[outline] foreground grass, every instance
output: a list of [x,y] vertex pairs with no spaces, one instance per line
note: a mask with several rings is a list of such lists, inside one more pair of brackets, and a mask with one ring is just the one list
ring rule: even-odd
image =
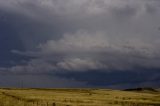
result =
[[160,106],[160,93],[158,92],[138,92],[120,91],[116,90],[98,89],[0,89],[0,106]]

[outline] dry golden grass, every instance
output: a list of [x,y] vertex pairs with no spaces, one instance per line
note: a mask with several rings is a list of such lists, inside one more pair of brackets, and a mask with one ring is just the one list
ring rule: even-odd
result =
[[138,92],[120,91],[116,90],[100,89],[0,89],[0,106],[160,106],[160,93],[158,92]]

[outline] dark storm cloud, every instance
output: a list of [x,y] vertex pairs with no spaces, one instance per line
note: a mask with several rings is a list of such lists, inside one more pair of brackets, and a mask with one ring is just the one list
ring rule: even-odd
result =
[[[62,0],[58,1],[54,0],[40,1],[42,0],[32,1],[25,1],[17,0],[13,1],[7,0],[6,2],[2,1],[3,6],[1,7],[3,11],[4,10],[10,11],[13,14],[17,14],[17,16],[11,16],[15,18],[7,23],[12,23],[16,29],[21,39],[24,44],[26,49],[32,48],[31,52],[26,50],[26,53],[21,53],[13,48],[14,53],[27,54],[38,55],[40,59],[33,60],[35,61],[44,60],[44,63],[49,60],[45,57],[54,58],[58,58],[52,63],[48,62],[45,64],[51,64],[53,65],[51,70],[58,70],[62,69],[66,70],[81,70],[96,69],[100,69],[111,70],[109,69],[126,70],[131,69],[135,67],[139,67],[158,68],[159,56],[158,57],[159,50],[157,50],[157,46],[159,43],[158,35],[158,31],[154,30],[158,25],[157,20],[153,21],[150,17],[149,13],[158,10],[158,1],[146,1],[142,0],[138,1],[114,0],[116,1],[106,0],[108,1],[100,0],[101,1],[94,0],[90,1],[86,0],[80,1],[74,1],[70,0],[66,2]],[[20,66],[18,65],[11,68],[17,70],[16,67],[25,67],[28,71],[29,64],[33,64],[31,59],[26,66]],[[153,17],[155,18],[159,17],[158,13]],[[34,47],[37,52],[34,53]],[[16,19],[18,16],[18,21]],[[122,63],[119,61],[123,61]],[[34,70],[34,64],[33,67]]]
[[[160,8],[160,2],[157,0],[33,0],[1,0],[0,3],[0,21],[3,30],[0,30],[0,47],[2,51],[0,58],[8,63],[8,61],[13,61],[12,65],[4,65],[5,62],[0,63],[1,68],[0,69],[2,73],[23,74],[54,74],[58,72],[62,73],[67,72],[83,73],[92,77],[88,72],[94,73],[95,70],[102,70],[107,73],[110,72],[116,73],[127,72],[131,75],[131,73],[143,72],[147,73],[150,69],[160,69],[159,62],[160,64],[160,58],[159,56],[160,50],[158,46],[160,43],[159,31],[160,21],[159,22],[160,14],[159,12]],[[90,79],[85,80],[90,83],[95,81],[89,81]],[[121,73],[116,76],[123,76]],[[145,78],[142,82],[148,81]],[[14,56],[17,60],[13,59]],[[144,75],[148,77],[148,74]],[[78,77],[72,77],[75,79]]]
[[0,52],[1,50],[0,55],[0,65],[1,67],[6,66],[6,68],[9,64],[11,66],[17,64],[20,60],[26,58],[23,56],[21,56],[11,53],[10,50],[15,49],[21,50],[25,50],[24,47],[23,43],[19,37],[18,35],[19,35],[17,31],[15,29],[12,24],[7,22],[7,20],[11,19],[8,17],[10,16],[12,16],[3,11],[0,11]]
[[[143,70],[137,70],[140,72],[132,72],[128,71],[120,72],[110,71],[112,72],[107,72],[96,70],[98,71],[76,72],[58,73],[56,74],[59,76],[73,79],[73,78],[79,81],[87,81],[87,84],[91,86],[107,87],[114,88],[120,88],[122,89],[132,87],[151,87],[149,86],[155,87],[159,87],[160,81],[160,74],[159,70],[153,69],[152,70],[148,70],[147,72]],[[151,77],[148,77],[149,76]]]
[[82,82],[76,81],[73,79],[67,79],[54,76],[40,75],[0,75],[1,80],[0,81],[0,87],[18,87],[23,88],[21,87],[26,88],[52,88],[54,87],[59,88],[63,88],[80,87],[87,87],[86,82]]

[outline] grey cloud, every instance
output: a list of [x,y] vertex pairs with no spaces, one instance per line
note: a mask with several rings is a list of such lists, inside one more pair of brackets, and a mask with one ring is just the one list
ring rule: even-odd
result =
[[60,69],[64,70],[75,71],[82,71],[95,70],[99,70],[102,69],[100,70],[107,68],[107,66],[106,65],[99,62],[100,61],[91,60],[83,59],[85,60],[77,58],[76,58],[74,59],[70,59],[57,63],[57,65]]
[[113,0],[115,1],[107,0],[80,0],[82,1],[74,0],[75,1],[71,0],[66,1],[64,0],[38,0],[34,1],[28,0],[13,0],[15,1],[9,0],[5,0],[7,1],[1,1],[1,3],[2,7],[6,6],[6,8],[16,12],[19,13],[23,14],[30,17],[38,19],[45,19],[46,17],[46,22],[49,17],[49,21],[53,21],[53,19],[51,20],[52,17],[56,18],[58,15],[58,18],[62,18],[63,15],[66,19],[81,19],[89,17],[90,18],[96,16],[106,16],[108,17],[112,15],[112,13],[116,14],[117,15],[123,16],[122,18],[132,15],[132,14],[135,15],[135,13],[141,11],[136,8],[141,9],[141,5],[143,8],[143,6],[145,2],[139,1],[135,1],[133,2],[132,0],[128,1],[124,0]]
[[97,49],[103,49],[109,46],[107,37],[106,38],[105,33],[101,32],[96,32],[90,33],[86,31],[82,31],[84,30],[80,31],[79,31],[74,34],[64,34],[64,37],[63,35],[62,39],[55,41],[57,40],[50,40],[46,42],[48,43],[44,44],[42,44],[38,47],[43,51],[41,52],[47,52],[45,53],[49,52],[54,53],[58,52],[58,53],[62,52],[66,53],[69,52],[73,52],[71,51],[75,52],[92,51],[96,50],[97,52]]
[[17,73],[21,74],[30,73],[35,74],[33,73],[38,74],[47,73],[51,73],[51,71],[56,70],[56,67],[50,63],[47,62],[47,61],[39,59],[32,59],[34,60],[30,60],[30,61],[23,65],[17,65],[12,67],[6,68],[1,68],[2,70],[2,72],[6,72],[6,74],[11,73],[15,74]]
[[100,63],[99,61],[86,59],[74,58],[72,59],[67,59],[56,62],[57,63],[52,62],[48,62],[43,60],[44,61],[38,60],[36,60],[30,61],[24,65],[19,65],[8,68],[0,68],[0,73],[3,74],[12,74],[10,73],[15,74],[54,74],[58,72],[62,72],[66,71],[67,72],[74,71],[78,72],[79,71],[84,71],[93,70],[104,69],[106,68],[105,64]]
[[153,68],[160,68],[159,65],[160,59],[159,55],[158,55],[160,51],[156,49],[157,47],[157,43],[153,42],[154,43],[147,42],[137,39],[119,41],[119,40],[112,42],[111,43],[107,35],[103,32],[91,32],[91,33],[87,31],[82,30],[84,31],[79,31],[74,34],[64,34],[64,35],[61,39],[57,40],[50,40],[45,43],[38,46],[39,50],[37,52],[31,51],[25,53],[18,51],[14,51],[12,52],[17,53],[23,55],[30,55],[37,58],[28,62],[26,65],[22,66],[15,66],[11,68],[8,69],[9,71],[17,73],[19,72],[34,73],[54,73],[61,70],[70,71],[78,71],[101,70],[108,71],[113,70],[120,71],[129,70],[133,70],[133,72],[136,67],[137,69],[144,68],[148,69]]
[[113,17],[117,18],[117,20],[125,21],[129,21],[127,20],[130,19],[131,17],[131,19],[137,16],[137,15],[140,10],[139,9],[141,8],[137,8],[133,6],[126,5],[122,7],[115,7],[111,8],[111,13],[115,16]]

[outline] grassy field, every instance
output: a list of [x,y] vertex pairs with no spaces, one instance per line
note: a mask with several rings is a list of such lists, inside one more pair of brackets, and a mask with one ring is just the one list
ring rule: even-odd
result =
[[6,89],[0,89],[0,106],[160,106],[160,92],[139,92],[123,91],[104,89],[10,89],[4,88]]

